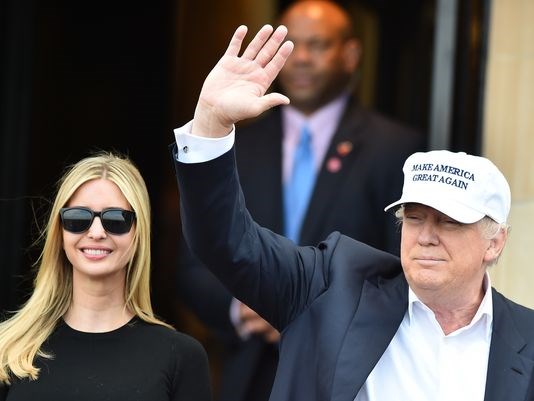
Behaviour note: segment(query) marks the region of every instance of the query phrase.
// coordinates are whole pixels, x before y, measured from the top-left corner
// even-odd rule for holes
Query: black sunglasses
[[[107,208],[97,212],[85,207],[60,208],[61,219],[64,230],[74,233],[81,233],[87,231],[91,226],[95,217],[99,217],[102,225],[105,231],[111,234],[121,235],[129,232],[135,219],[135,212],[118,208]]]

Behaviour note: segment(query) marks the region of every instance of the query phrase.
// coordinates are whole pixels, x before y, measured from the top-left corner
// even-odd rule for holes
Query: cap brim
[[[417,197],[404,196],[397,201],[385,207],[384,211],[388,211],[397,206],[408,203],[417,203],[425,205],[437,210],[442,213],[461,223],[469,224],[477,222],[486,215],[454,200],[449,199],[445,200],[433,197],[428,195],[422,197],[420,193]]]

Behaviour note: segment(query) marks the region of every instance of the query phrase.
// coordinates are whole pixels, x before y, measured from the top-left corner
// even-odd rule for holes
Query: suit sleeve
[[[230,319],[229,312],[231,302],[233,298],[230,292],[219,280],[190,250],[182,238],[180,242],[180,248],[179,263],[177,275],[177,282],[178,296],[188,308],[222,340],[227,343],[234,343],[240,340]]]
[[[187,244],[236,297],[256,311],[280,331],[326,288],[330,255],[319,248],[295,246],[292,242],[256,224],[246,209],[237,173],[233,149],[220,157],[209,162],[193,164],[181,164],[174,157],[181,202],[183,231]]]

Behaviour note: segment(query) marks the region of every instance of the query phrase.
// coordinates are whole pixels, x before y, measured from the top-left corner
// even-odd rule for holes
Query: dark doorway
[[[127,155],[137,164],[147,183],[153,208],[153,251],[156,256],[160,240],[158,227],[165,218],[159,214],[163,183],[162,171],[172,169],[167,153],[167,144],[172,141],[171,100],[172,53],[174,49],[174,1],[143,2],[91,2],[10,0],[2,3],[2,35],[0,44],[2,83],[2,173],[0,211],[0,235],[3,259],[0,272],[0,310],[14,310],[27,296],[31,288],[31,264],[37,259],[39,247],[30,245],[36,240],[54,194],[55,184],[66,166],[97,150],[114,150]],[[167,315],[161,292],[156,292],[154,300],[161,315]],[[166,268],[154,259],[154,280]]]

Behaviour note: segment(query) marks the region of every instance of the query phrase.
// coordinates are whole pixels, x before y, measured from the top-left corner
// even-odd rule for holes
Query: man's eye
[[[461,226],[465,224],[459,222],[456,220],[449,218],[443,218],[439,220],[439,223],[447,227],[454,228],[460,227]]]

